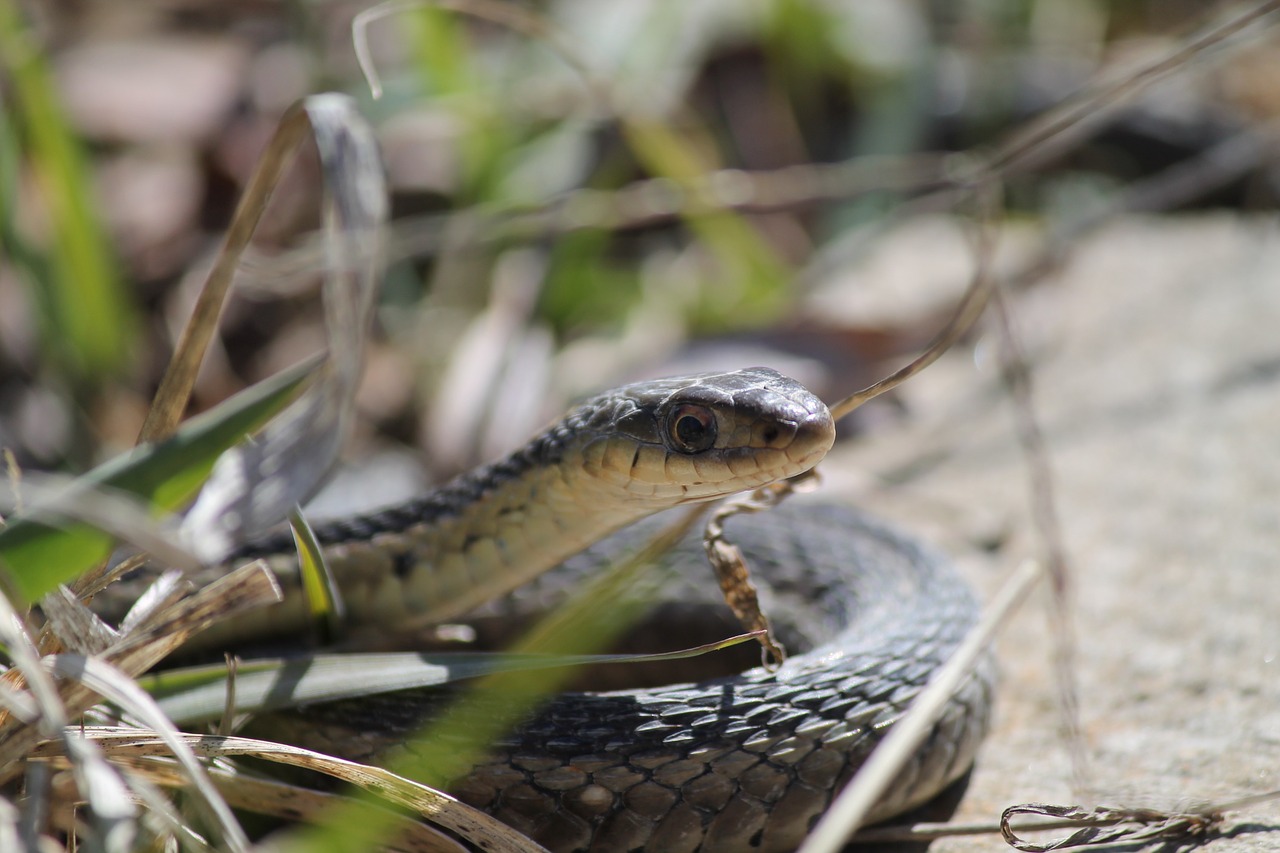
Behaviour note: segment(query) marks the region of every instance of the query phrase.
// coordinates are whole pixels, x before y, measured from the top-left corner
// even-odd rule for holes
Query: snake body
[[[851,509],[827,505],[787,505],[766,515],[731,519],[726,532],[746,554],[767,609],[787,643],[803,650],[772,672],[756,667],[735,675],[655,688],[561,694],[507,738],[453,787],[460,798],[499,817],[553,850],[791,850],[976,618],[973,598],[940,557],[912,540]],[[532,589],[563,589],[636,542],[636,531],[607,535],[666,508],[710,499],[808,471],[835,440],[826,405],[797,383],[768,369],[753,369],[628,385],[583,405],[511,456],[406,505],[316,529],[354,619],[384,624],[455,619],[543,574]],[[352,758],[374,759],[400,747],[438,703],[420,690],[310,707],[264,723],[292,742]],[[985,664],[958,693],[915,758],[879,804],[874,817],[886,817],[926,801],[967,770],[986,728],[992,683],[991,667]],[[707,567],[695,537],[668,557],[681,581],[667,609],[677,620],[688,613]],[[271,539],[246,548],[242,557],[284,553],[286,542]],[[270,561],[289,580],[290,560],[276,555]],[[290,622],[287,612],[269,615],[275,626]]]

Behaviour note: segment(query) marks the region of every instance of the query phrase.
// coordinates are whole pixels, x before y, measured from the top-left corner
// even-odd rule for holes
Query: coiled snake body
[[[664,687],[557,696],[454,786],[460,798],[498,816],[553,850],[776,851],[792,849],[974,620],[975,604],[965,587],[934,552],[847,507],[790,503],[768,514],[731,519],[726,532],[745,552],[775,627],[797,653],[773,673],[757,667],[736,675]],[[590,401],[512,456],[403,506],[316,529],[354,620],[377,624],[455,619],[569,560],[533,585],[536,591],[570,585],[640,535],[604,536],[670,506],[711,499],[806,471],[819,461],[835,439],[827,407],[800,385],[768,369],[754,369],[630,385]],[[366,760],[401,745],[431,707],[420,691],[308,707],[278,723],[288,741]],[[928,800],[967,770],[987,725],[992,668],[984,664],[960,692],[873,816],[886,817]],[[692,589],[712,585],[696,538],[669,556],[682,580],[668,609],[675,620],[690,612]],[[301,604],[286,604],[265,617],[276,628],[302,616]],[[272,539],[245,549],[243,556],[286,553],[286,542]],[[286,586],[297,576],[289,557],[271,557]]]

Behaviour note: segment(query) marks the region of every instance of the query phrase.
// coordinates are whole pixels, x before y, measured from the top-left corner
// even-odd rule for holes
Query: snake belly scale
[[[554,698],[453,786],[459,798],[499,817],[552,850],[779,851],[793,849],[888,728],[975,622],[976,604],[963,584],[936,553],[849,507],[790,503],[764,516],[731,518],[726,531],[746,554],[773,621],[792,626],[804,650],[771,673],[761,668],[700,682],[602,693],[566,693]],[[834,442],[834,426],[825,405],[801,385],[767,368],[726,372],[627,385],[589,401],[510,456],[404,505],[316,528],[353,622],[419,624],[461,618],[485,601],[524,586],[565,587],[636,542],[651,515],[672,507],[712,499],[805,472],[819,461]],[[373,760],[401,748],[439,705],[439,698],[421,690],[308,707],[264,719],[259,732],[344,757]],[[989,660],[970,678],[872,816],[885,818],[931,799],[968,769],[987,726],[994,676]],[[305,619],[302,605],[287,598],[257,625],[239,622],[201,643],[225,646],[231,637],[286,628]],[[238,556],[267,556],[287,589],[297,584],[287,539],[273,538],[249,545]],[[696,536],[669,555],[680,577],[711,581]]]

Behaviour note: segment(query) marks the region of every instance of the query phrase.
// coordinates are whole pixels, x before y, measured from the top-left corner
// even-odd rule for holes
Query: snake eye
[[[671,446],[678,451],[686,453],[698,453],[706,450],[714,445],[717,435],[717,428],[715,416],[709,409],[699,405],[685,404],[672,410],[667,418],[667,431]]]

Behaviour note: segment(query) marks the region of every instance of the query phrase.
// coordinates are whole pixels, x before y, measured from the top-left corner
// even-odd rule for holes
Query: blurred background
[[[23,467],[81,469],[132,444],[176,337],[249,174],[283,111],[300,96],[330,90],[353,94],[379,134],[393,197],[391,255],[359,404],[363,419],[348,454],[383,460],[378,487],[384,499],[518,444],[571,399],[625,379],[697,369],[772,364],[834,400],[906,360],[932,336],[966,283],[973,261],[963,198],[937,189],[965,154],[985,150],[1104,71],[1111,78],[1176,48],[1177,40],[1222,10],[1194,0],[969,0],[947,3],[882,0],[562,0],[518,5],[560,35],[533,35],[485,20],[498,6],[487,1],[398,11],[368,25],[368,45],[386,92],[376,101],[356,64],[351,21],[366,6],[347,2],[0,0],[0,442]],[[1280,195],[1272,122],[1280,115],[1280,39],[1267,35],[1188,70],[1008,174],[1000,260],[1014,264],[1063,228],[1120,199],[1137,207],[1273,209]],[[199,410],[323,347],[314,231],[321,211],[315,162],[302,155],[271,205],[223,318],[223,338],[205,365],[193,405]],[[854,428],[877,429],[911,414],[892,400],[868,409]],[[1134,188],[1179,172],[1193,183],[1134,203]],[[557,38],[591,71],[589,80],[567,60]],[[1235,150],[1229,169],[1214,172],[1214,156]]]

